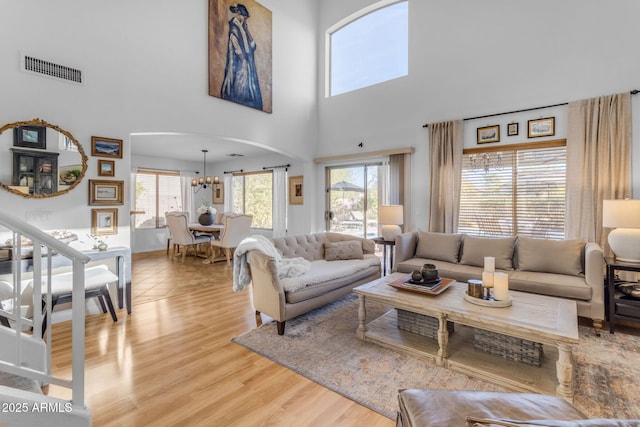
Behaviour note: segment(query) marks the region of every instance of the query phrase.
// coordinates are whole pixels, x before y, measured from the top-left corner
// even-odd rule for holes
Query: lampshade
[[[403,224],[403,205],[383,205],[379,207],[378,220],[380,224],[387,225],[399,225]]]
[[[603,200],[603,227],[608,228],[616,228],[610,232],[608,238],[609,245],[615,255],[617,260],[625,262],[640,263],[640,200],[633,200],[626,199],[622,200]]]
[[[389,241],[394,241],[396,236],[401,234],[400,224],[403,224],[403,205],[379,205],[378,222],[383,225],[381,231],[383,239]]]

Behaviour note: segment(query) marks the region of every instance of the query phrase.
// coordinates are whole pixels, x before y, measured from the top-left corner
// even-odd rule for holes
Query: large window
[[[330,66],[329,77],[330,95],[332,96],[408,75],[408,1],[394,2],[382,2],[383,7],[373,5],[379,9],[372,10],[366,9],[348,18],[329,31]]]
[[[135,217],[135,229],[154,228],[165,227],[165,212],[172,211],[182,211],[180,183],[180,176],[178,172],[173,172],[146,170],[139,170],[136,175],[135,189],[136,203],[135,211],[144,211],[144,214],[137,214]]]
[[[234,174],[233,181],[233,212],[253,215],[252,228],[267,229],[272,229],[272,215],[273,209],[272,200],[273,188],[271,171],[262,172]]]
[[[504,147],[499,151],[465,150],[463,157],[459,223],[458,232],[481,236],[504,237],[519,235],[533,237],[564,239],[566,163],[566,148],[563,142],[546,144],[544,148],[537,148],[539,144],[523,144]]]

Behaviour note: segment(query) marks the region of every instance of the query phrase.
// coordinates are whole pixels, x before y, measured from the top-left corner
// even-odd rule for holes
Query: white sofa
[[[525,237],[501,238],[480,238],[467,235],[423,232],[402,233],[395,241],[396,259],[393,271],[409,273],[427,263],[435,264],[441,276],[465,282],[470,279],[482,279],[482,274],[485,256],[494,256],[496,271],[505,271],[509,277],[509,289],[566,298],[576,301],[578,315],[592,319],[595,330],[599,335],[604,318],[604,259],[602,250],[598,244],[585,242],[578,240],[558,240],[534,239]]]
[[[302,257],[310,262],[310,269],[302,276],[287,278],[279,277],[276,259],[259,250],[251,250],[247,253],[251,279],[254,305],[257,312],[261,312],[276,320],[278,335],[283,335],[286,321],[337,299],[350,293],[353,288],[381,277],[381,261],[375,254],[375,244],[372,240],[336,233],[328,232],[273,239],[274,246],[284,258]]]

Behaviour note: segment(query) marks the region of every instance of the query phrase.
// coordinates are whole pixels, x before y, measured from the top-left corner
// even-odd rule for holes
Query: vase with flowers
[[[214,221],[214,217],[216,213],[216,209],[212,207],[209,201],[203,200],[201,206],[196,210],[199,214],[198,221],[200,224],[205,226],[212,225]]]

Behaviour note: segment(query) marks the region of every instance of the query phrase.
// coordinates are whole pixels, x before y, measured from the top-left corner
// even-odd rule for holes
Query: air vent
[[[21,56],[21,69],[24,71],[44,76],[63,80],[69,82],[79,84],[83,84],[83,74],[82,70],[63,65],[58,64],[31,56],[23,54]]]

